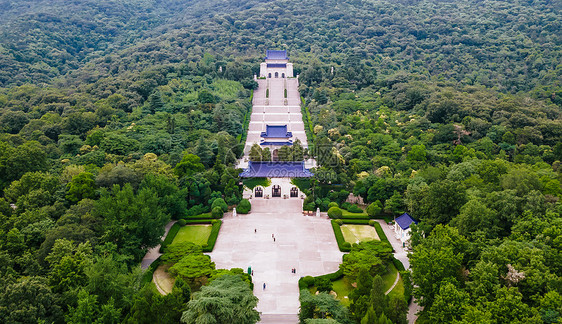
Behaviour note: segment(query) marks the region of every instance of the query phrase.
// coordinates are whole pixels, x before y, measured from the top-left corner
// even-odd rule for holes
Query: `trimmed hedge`
[[[369,215],[365,213],[353,213],[343,211],[341,218],[344,219],[366,219],[366,220],[370,219]]]
[[[343,223],[343,224],[347,224],[364,225],[369,225],[369,220],[367,219],[342,219]]]
[[[211,213],[202,213],[202,214],[191,216],[187,216],[183,218],[188,221],[190,220],[207,219],[212,219],[212,217]]]
[[[158,257],[147,269],[143,274],[141,280],[141,287],[146,286],[144,285],[148,284],[152,281],[154,272],[158,267],[161,263],[161,257]]]
[[[339,224],[334,220],[331,220],[332,227],[334,232],[337,243],[339,248],[341,252],[349,252],[352,248],[344,246],[345,240]]]
[[[210,222],[212,223],[212,229],[207,242],[206,246],[203,246],[202,250],[204,251],[202,252],[211,252],[214,248],[220,229],[222,222],[221,220],[214,220]]]
[[[391,246],[393,245],[389,242],[389,241],[384,232],[380,224],[381,223],[376,222],[374,225],[375,228],[380,240],[387,243]]]
[[[343,277],[343,270],[339,268],[336,272],[318,276],[314,277],[310,276],[301,277],[298,282],[299,289],[303,289],[308,288],[314,285],[317,280],[320,280],[327,279],[333,282],[334,281],[338,280]]]
[[[404,266],[401,261],[400,261],[393,256],[392,259],[392,261],[394,265],[398,270],[399,271],[404,271],[406,270]]]
[[[165,248],[172,243],[175,237],[179,231],[182,226],[180,226],[177,222],[172,225],[166,237],[160,246],[159,252],[162,253]]]

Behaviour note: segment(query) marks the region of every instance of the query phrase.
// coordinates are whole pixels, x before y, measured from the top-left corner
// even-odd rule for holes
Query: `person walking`
[[[273,239],[274,243],[276,240],[275,236]]]
[[[266,283],[263,283],[263,290],[267,289],[266,288]]]
[[[257,233],[257,229],[254,229],[254,233]]]

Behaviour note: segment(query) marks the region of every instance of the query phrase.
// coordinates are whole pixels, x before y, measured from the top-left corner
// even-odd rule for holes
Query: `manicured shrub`
[[[193,216],[201,214],[205,212],[206,211],[204,207],[201,205],[196,205],[192,207],[187,211],[187,215],[189,216]]]
[[[340,225],[343,225],[343,220],[341,219],[336,219],[335,221],[338,225],[342,226]]]
[[[338,219],[342,217],[342,211],[340,208],[336,207],[332,207],[328,209],[328,216],[333,219]]]
[[[185,219],[181,219],[177,221],[177,224],[180,226],[184,226],[186,225],[186,221]]]
[[[237,212],[243,214],[247,214],[251,209],[251,203],[246,199],[242,199],[236,208]]]
[[[355,205],[351,205],[347,210],[352,213],[363,213],[363,210],[356,205],[354,204]]]
[[[372,220],[370,220],[369,223],[370,226],[375,226],[376,221]]]
[[[312,201],[311,203],[304,204],[303,209],[303,210],[310,211],[314,211],[315,209],[315,205]]]
[[[345,242],[341,245],[345,248],[349,248],[349,249],[351,248],[351,244],[350,243],[346,241],[347,242]]]
[[[223,217],[224,212],[219,206],[213,208],[211,214],[214,219],[218,219]]]
[[[228,211],[228,206],[224,200],[225,199],[219,198],[218,198],[213,201],[211,206],[211,210],[213,210],[217,207],[221,208],[223,212],[223,213]]]
[[[337,202],[331,202],[328,204],[328,208],[335,207],[339,207]]]
[[[341,208],[347,210],[351,207],[352,204],[348,202],[344,202],[341,204]]]
[[[315,281],[315,285],[317,286],[317,290],[320,292],[325,292],[329,293],[332,289],[332,282],[327,278],[319,278],[317,277]]]
[[[306,277],[302,278],[302,281],[305,286],[305,287],[309,287],[315,284],[315,278],[311,276],[304,276]]]

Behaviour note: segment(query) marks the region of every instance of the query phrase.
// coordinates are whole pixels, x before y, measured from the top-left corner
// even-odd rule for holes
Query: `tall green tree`
[[[207,286],[202,286],[201,291],[194,294],[192,300],[187,303],[187,310],[182,314],[181,321],[184,323],[223,323],[244,324],[257,323],[260,319],[259,313],[255,310],[258,300],[254,295],[248,284],[239,275],[224,275],[214,280]]]

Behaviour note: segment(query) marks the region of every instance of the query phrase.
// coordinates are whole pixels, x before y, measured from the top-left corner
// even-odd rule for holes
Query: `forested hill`
[[[114,68],[131,67],[128,61],[144,64],[163,64],[197,58],[205,51],[224,57],[260,58],[266,48],[286,47],[297,62],[321,62],[328,65],[356,65],[362,63],[372,68],[375,78],[393,75],[400,71],[470,84],[480,84],[506,92],[529,91],[538,86],[552,87],[560,84],[562,48],[560,5],[559,1],[474,1],[452,2],[422,1],[207,1],[188,2],[173,1],[74,1],[69,7],[64,1],[24,2],[9,6],[2,16],[2,74],[0,82],[4,84],[45,81],[52,77],[65,74],[90,62],[97,63],[87,73],[109,64]],[[126,62],[114,62],[118,49],[130,48],[119,53]]]
[[[349,211],[361,209],[345,202],[350,193],[363,198],[370,216],[389,220],[405,211],[421,222],[413,228],[412,276],[416,300],[426,308],[419,323],[557,323],[562,317],[562,63],[561,1],[382,1],[72,0],[0,0],[0,292],[0,320],[9,323],[178,323],[191,295],[218,273],[203,267],[192,277],[180,277],[171,294],[163,297],[150,286],[151,272],[143,278],[137,267],[148,249],[157,245],[169,220],[217,217],[241,201],[240,171],[233,168],[241,150],[248,127],[254,79],[266,49],[287,49],[299,78],[305,127],[310,148],[324,148],[315,158],[320,163],[312,180],[297,181],[306,195],[304,209],[325,211],[335,203]],[[366,296],[355,295],[342,323],[360,323],[367,312]],[[405,323],[404,307],[384,310],[397,323]]]

